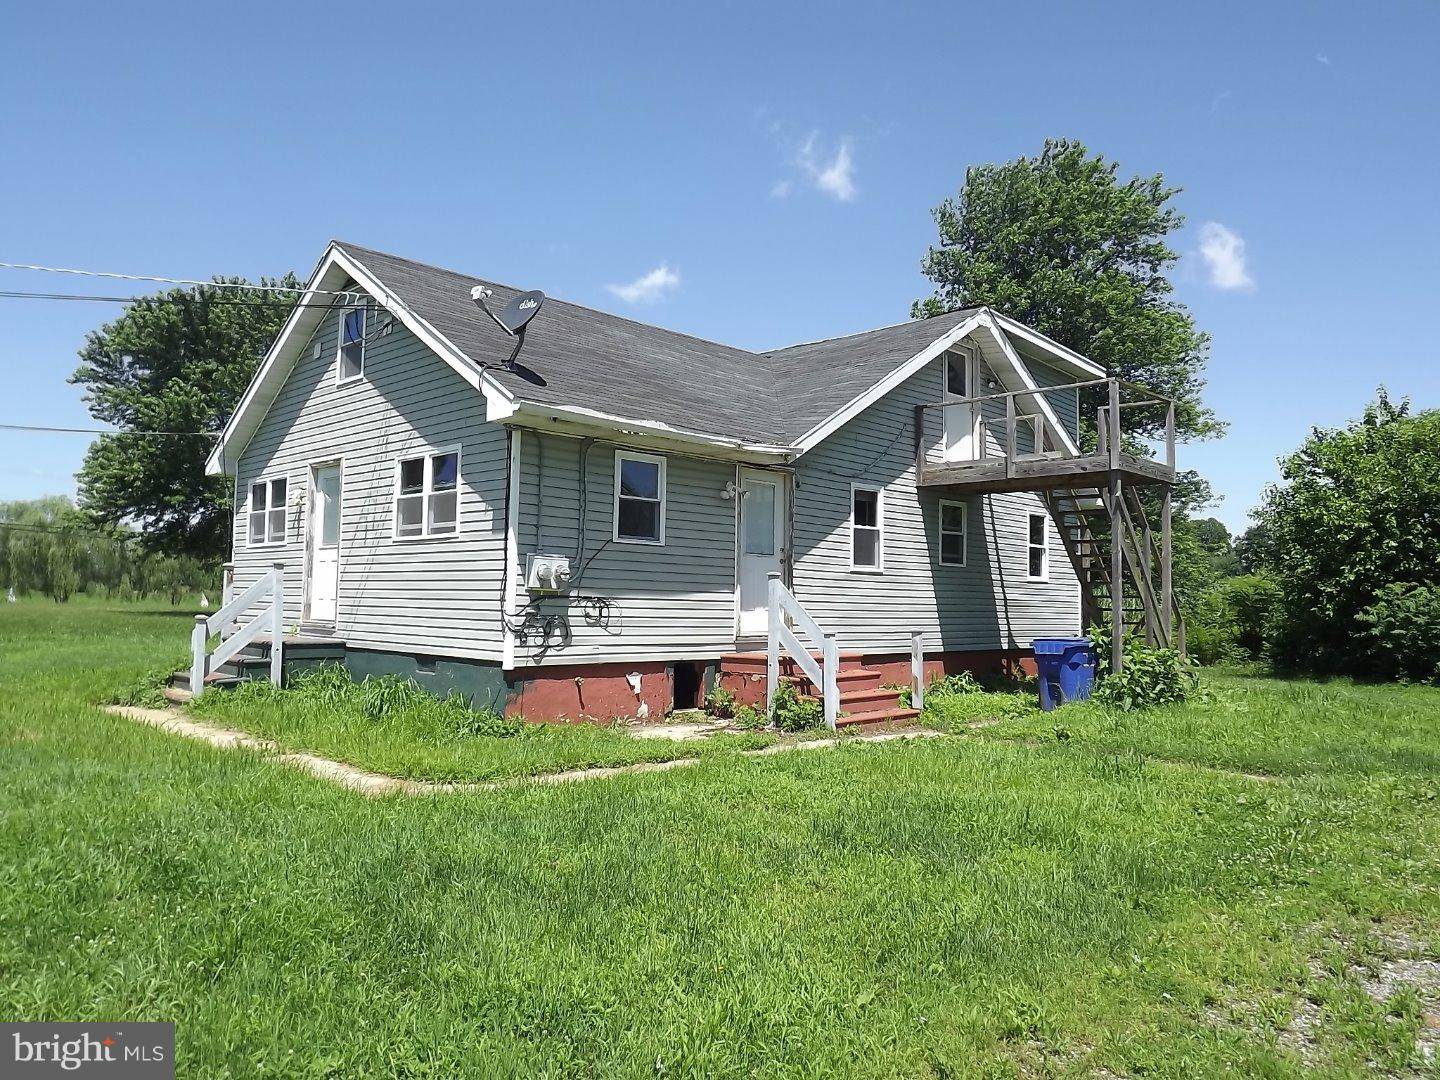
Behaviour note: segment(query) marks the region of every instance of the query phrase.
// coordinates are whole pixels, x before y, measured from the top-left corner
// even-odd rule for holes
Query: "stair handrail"
[[[782,582],[780,572],[771,571],[768,576],[767,695],[766,701],[767,715],[773,714],[774,700],[780,676],[780,656],[781,646],[797,662],[812,684],[822,689],[824,721],[827,728],[835,730],[839,712],[838,670],[839,666],[839,650],[835,633],[825,633]],[[817,662],[786,622],[787,615],[813,641],[821,645],[821,662]]]
[[[254,583],[212,615],[196,614],[191,637],[191,654],[190,690],[192,697],[199,697],[203,691],[205,678],[233,657],[265,631],[271,633],[270,681],[277,686],[281,685],[283,650],[284,562],[277,562]],[[233,624],[237,627],[234,633],[224,639],[212,653],[207,650],[208,638],[227,629]],[[239,622],[241,614],[256,604],[264,604],[263,610],[247,622]]]

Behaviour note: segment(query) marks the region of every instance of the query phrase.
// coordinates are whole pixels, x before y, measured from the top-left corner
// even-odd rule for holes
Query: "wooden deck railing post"
[[[203,690],[206,671],[207,616],[198,613],[194,618],[194,624],[192,628],[191,643],[192,659],[190,677],[190,690],[192,697],[198,698]]]
[[[1163,630],[1166,647],[1175,647],[1173,607],[1172,562],[1172,495],[1171,486],[1167,484],[1162,487],[1160,512],[1161,516],[1161,606]]]
[[[274,562],[272,571],[274,582],[271,603],[271,617],[272,639],[270,659],[270,680],[278,688],[282,683],[283,672],[284,602],[284,562]]]
[[[780,599],[781,575],[777,570],[768,573],[768,626],[766,684],[766,714],[767,720],[773,713],[775,693],[779,678],[779,631],[781,615],[781,603]]]
[[[923,482],[926,460],[925,431],[925,422],[926,408],[924,404],[917,404],[914,408],[914,421],[915,431],[914,435],[915,451],[915,477],[917,483]]]
[[[1175,404],[1173,400],[1168,403],[1165,426],[1166,465],[1173,472],[1176,467],[1176,453]]]
[[[234,576],[235,564],[231,562],[225,562],[222,568],[222,600],[220,607],[226,606],[233,597],[234,593]]]
[[[1015,396],[1007,395],[1005,399],[1006,403],[1006,435],[1005,458],[1005,475],[1007,479],[1012,478],[1014,474],[1014,460],[1017,448]]]
[[[911,708],[918,710],[923,710],[925,685],[923,631],[915,629],[911,635]]]

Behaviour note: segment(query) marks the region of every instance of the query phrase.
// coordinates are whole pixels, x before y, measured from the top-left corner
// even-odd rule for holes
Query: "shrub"
[[[757,730],[766,726],[768,722],[763,712],[750,705],[743,705],[734,709],[733,718],[736,725],[745,731]]]
[[[1110,667],[1111,635],[1108,627],[1092,629],[1089,634],[1097,649],[1097,686],[1091,699],[1102,706],[1129,711],[1183,702],[1198,686],[1193,664],[1173,649],[1148,646],[1138,635],[1128,638],[1125,644],[1123,669],[1117,674]]]
[[[705,700],[704,709],[709,716],[718,719],[730,719],[736,717],[736,698],[734,694],[718,686],[713,689]]]
[[[1372,665],[1372,674],[1411,681],[1440,682],[1440,588],[1403,583],[1395,583],[1381,588],[1374,602],[1362,610],[1357,617]]]
[[[771,721],[778,730],[785,732],[796,732],[812,730],[824,725],[823,705],[814,698],[802,697],[791,682],[782,679],[776,689],[771,711]]]
[[[1206,591],[1186,617],[1187,641],[1190,651],[1201,664],[1210,664],[1259,660],[1264,654],[1268,627],[1279,599],[1279,587],[1265,575],[1251,574],[1220,581]]]

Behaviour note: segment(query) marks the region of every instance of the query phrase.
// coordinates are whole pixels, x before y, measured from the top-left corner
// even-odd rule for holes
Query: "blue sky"
[[[1226,439],[1181,451],[1225,496],[1217,515],[1239,528],[1276,461],[1310,430],[1355,416],[1380,383],[1426,407],[1440,404],[1431,322],[1440,283],[1440,64],[1440,5],[1240,4],[727,5],[345,6],[292,5],[12,5],[0,41],[0,260],[189,277],[307,273],[333,235],[746,347],[770,347],[897,322],[928,288],[917,265],[934,232],[929,209],[961,184],[966,166],[1036,152],[1046,136],[1073,136],[1120,162],[1123,174],[1161,172],[1183,189],[1177,293],[1214,337],[1208,400],[1231,427]],[[0,422],[86,424],[90,418],[68,376],[84,334],[117,310],[98,304],[0,300]],[[84,438],[0,432],[0,499],[71,490]],[[114,287],[4,270],[0,288],[111,292]]]

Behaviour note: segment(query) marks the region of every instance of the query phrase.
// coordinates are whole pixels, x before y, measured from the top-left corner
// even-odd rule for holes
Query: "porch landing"
[[[899,702],[899,689],[882,687],[883,677],[881,670],[864,666],[864,654],[856,651],[842,651],[836,679],[840,693],[840,714],[837,727],[864,725],[902,723],[913,720],[920,715],[918,710],[902,707]],[[735,695],[738,702],[763,708],[766,697],[767,655],[765,651],[745,651],[728,654],[720,658],[717,685]],[[794,684],[801,696],[820,701],[822,697],[820,689],[814,686],[793,658],[782,655],[780,663],[781,678]],[[819,653],[811,654],[819,662]]]

